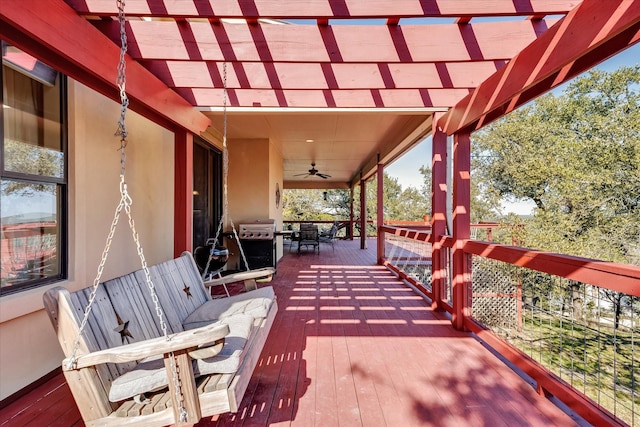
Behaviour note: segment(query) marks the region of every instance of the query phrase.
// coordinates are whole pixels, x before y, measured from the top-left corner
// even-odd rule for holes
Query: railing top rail
[[[421,241],[429,241],[431,237],[431,231],[421,230],[417,228],[413,229],[402,227],[397,227],[385,225],[381,225],[379,228],[380,231],[403,237],[410,239]]]
[[[620,292],[635,296],[640,297],[640,267],[629,265],[553,253],[472,240],[465,240],[463,248],[465,252],[550,274]]]

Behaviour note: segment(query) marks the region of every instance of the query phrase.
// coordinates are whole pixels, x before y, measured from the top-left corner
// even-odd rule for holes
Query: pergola
[[[350,187],[375,174],[378,164],[388,164],[438,127],[447,135],[475,130],[638,41],[638,5],[636,1],[516,0],[470,1],[448,0],[397,0],[392,2],[359,0],[287,2],[272,0],[225,0],[189,1],[129,0],[125,5],[129,43],[128,86],[133,108],[163,124],[198,134],[210,125],[213,133],[222,131],[223,69],[227,63],[229,139],[269,137],[279,141],[284,158],[284,188],[317,187],[331,188]],[[62,71],[115,99],[116,64],[120,39],[115,0],[60,0],[47,2],[47,11],[35,19],[30,11],[42,5],[39,1],[2,2],[2,36],[54,63]],[[306,171],[312,161],[331,178],[324,181],[301,181],[293,175]]]
[[[197,0],[191,1],[131,0],[126,3],[128,45],[127,88],[133,109],[176,132],[178,162],[187,162],[191,135],[206,131],[220,135],[223,125],[223,70],[227,69],[228,109],[228,138],[269,138],[277,142],[283,155],[283,188],[351,188],[362,183],[428,135],[434,136],[434,218],[438,217],[444,171],[437,162],[443,158],[446,135],[456,135],[456,205],[468,206],[467,181],[459,179],[469,167],[470,133],[640,40],[640,2],[631,0],[497,0],[489,1],[429,0],[363,1],[359,0],[284,2],[277,0]],[[0,36],[54,65],[61,71],[113,99],[119,99],[115,83],[120,41],[116,2],[109,0],[48,0],[46,13],[35,15],[30,11],[43,6],[39,1],[2,2]],[[190,177],[176,176],[176,185],[188,190],[177,194],[176,217],[188,226],[175,234],[186,239],[190,214]],[[332,178],[302,180],[295,175],[306,172],[312,162]]]

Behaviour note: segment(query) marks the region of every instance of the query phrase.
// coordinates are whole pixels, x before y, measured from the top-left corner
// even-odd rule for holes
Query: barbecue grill
[[[256,219],[258,220],[249,221],[239,224],[238,235],[250,270],[266,267],[275,267],[276,256],[275,253],[275,231],[276,223],[274,219]],[[243,271],[248,268],[244,264],[244,260],[240,259]]]

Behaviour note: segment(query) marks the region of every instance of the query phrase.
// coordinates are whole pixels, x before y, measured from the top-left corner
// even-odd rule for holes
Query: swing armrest
[[[258,269],[244,272],[230,274],[217,279],[214,279],[204,282],[205,287],[210,287],[243,281],[250,280],[271,276],[275,274],[275,269],[271,267],[267,267]]]
[[[139,360],[149,357],[186,349],[196,347],[201,344],[213,342],[221,339],[229,334],[229,325],[216,323],[198,328],[170,335],[168,340],[164,337],[156,338],[81,355],[76,357],[75,364],[71,369],[67,368],[70,358],[65,358],[62,365],[63,370],[70,370],[78,369],[105,363],[121,363]]]

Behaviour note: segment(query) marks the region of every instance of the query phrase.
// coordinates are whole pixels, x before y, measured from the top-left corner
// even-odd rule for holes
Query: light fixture
[[[306,139],[305,142],[310,143],[312,143],[316,141],[313,139]]]
[[[327,201],[327,191],[324,191],[323,193],[324,201]]]

